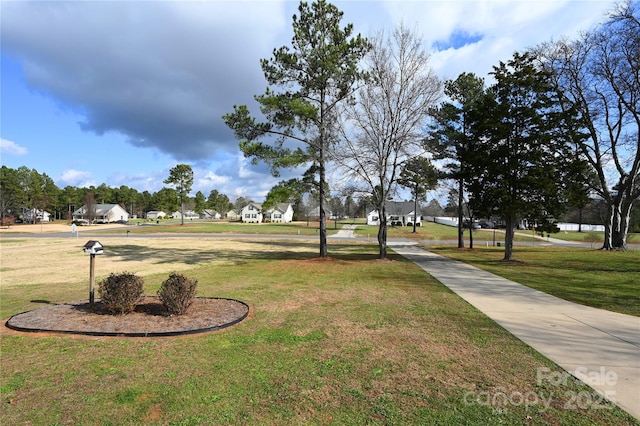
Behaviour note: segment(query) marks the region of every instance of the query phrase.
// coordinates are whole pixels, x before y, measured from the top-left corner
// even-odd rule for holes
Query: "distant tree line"
[[[105,184],[87,187],[67,186],[60,190],[47,174],[24,166],[14,169],[3,166],[0,169],[0,205],[2,218],[14,217],[19,219],[21,209],[33,209],[49,211],[57,220],[70,220],[72,212],[86,204],[90,205],[98,203],[118,204],[131,214],[143,219],[147,211],[156,210],[172,212],[179,210],[179,200],[177,192],[171,188],[164,188],[154,193],[142,192],[124,185],[117,187],[110,187]],[[264,209],[281,202],[291,203],[295,211],[294,220],[304,221],[318,205],[317,194],[311,189],[307,193],[297,180],[280,182],[272,188],[263,204]],[[371,196],[357,196],[358,192],[344,191],[336,192],[326,200],[331,219],[358,218],[365,217],[375,206]],[[206,209],[211,209],[223,214],[233,209],[239,213],[242,208],[255,200],[245,197],[238,197],[232,202],[228,196],[213,188],[206,197],[201,190],[185,200],[186,208],[199,213]],[[596,224],[604,223],[608,217],[606,204],[603,200],[591,199],[579,207],[569,207],[560,220],[577,223]],[[456,216],[458,211],[458,200],[457,191],[451,190],[446,202],[442,204],[435,197],[426,203],[419,203],[423,216]],[[640,232],[640,202],[636,202],[630,221],[630,232]],[[468,209],[468,205],[464,201],[462,209]]]
[[[160,210],[170,213],[180,210],[180,198],[176,189],[165,187],[156,192],[142,191],[123,185],[119,187],[111,187],[105,184],[86,187],[67,186],[60,189],[47,174],[24,166],[14,169],[3,165],[0,169],[0,214],[2,218],[11,217],[19,218],[23,209],[43,210],[51,213],[54,219],[70,219],[73,212],[86,204],[118,204],[132,215],[143,218],[148,211]],[[194,197],[184,197],[185,207],[200,213],[205,209],[213,209],[223,214],[237,206],[225,195],[214,189],[206,196],[199,190]],[[244,199],[238,199],[238,203],[245,203]]]
[[[91,206],[97,204],[118,204],[133,216],[145,218],[146,212],[156,210],[172,213],[181,209],[180,194],[176,188],[165,187],[156,192],[142,191],[123,185],[119,187],[111,187],[103,183],[98,186],[81,187],[71,186],[59,188],[47,174],[24,166],[14,169],[3,165],[0,169],[0,217],[5,218],[22,218],[22,210],[43,210],[51,213],[53,218],[59,220],[70,220],[73,212],[84,205]],[[317,195],[313,184],[303,184],[295,180],[277,183],[269,192],[263,204],[264,209],[279,203],[292,203],[296,220],[305,220],[310,213],[319,206]],[[213,188],[207,195],[201,191],[197,191],[193,197],[183,194],[184,208],[200,213],[207,209],[215,210],[223,216],[232,209],[239,213],[241,209],[254,200],[246,197],[238,197],[233,201],[225,194]],[[361,217],[366,215],[371,208],[371,200],[366,197],[358,197],[348,193],[341,193],[328,197],[329,210],[334,217]],[[171,176],[164,183],[175,185]],[[184,168],[175,170],[184,172]]]

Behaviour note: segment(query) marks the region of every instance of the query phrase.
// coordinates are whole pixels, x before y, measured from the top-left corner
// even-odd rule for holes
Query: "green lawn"
[[[419,240],[457,240],[457,228],[438,224],[430,222],[424,222],[422,226],[416,228],[416,233],[413,233],[413,226],[401,227],[387,227],[387,234],[388,238],[407,238]],[[359,237],[368,237],[375,240],[377,238],[378,226],[363,225],[356,228],[355,235]]]
[[[514,262],[503,262],[504,249],[481,246],[473,250],[460,250],[450,247],[428,247],[433,252],[463,261],[517,282],[570,301],[586,305],[632,315],[640,316],[640,250],[616,251],[604,251],[592,249],[559,247],[514,247]]]
[[[604,232],[592,232],[562,231],[550,235],[552,238],[570,241],[592,243],[594,247],[600,247],[604,239]],[[640,244],[640,234],[636,233],[629,233],[627,236],[627,243],[633,245]]]
[[[181,272],[199,280],[198,296],[238,298],[252,306],[251,316],[239,325],[221,332],[186,338],[141,338],[135,339],[48,337],[3,335],[0,377],[0,424],[155,425],[265,424],[322,425],[484,425],[488,424],[583,425],[636,425],[640,424],[620,410],[605,403],[592,391],[570,378],[563,385],[536,379],[539,369],[559,373],[563,371],[470,306],[408,260],[392,256],[392,261],[378,261],[376,244],[330,244],[331,260],[316,259],[316,243],[296,243],[303,251],[287,252],[288,242],[281,242],[283,250],[234,262],[214,263],[204,260]],[[17,288],[2,296],[0,307],[27,308],[30,299],[55,300],[61,290],[42,286],[25,298]],[[168,272],[144,276],[146,293],[153,295]],[[72,301],[86,297],[86,283],[70,283],[65,290]],[[166,259],[147,249],[138,262],[162,262]],[[588,403],[566,409],[576,395]],[[255,242],[255,252],[270,242]],[[111,243],[111,250],[118,250],[117,242]]]
[[[412,226],[387,227],[387,231],[388,239],[399,238],[405,238],[420,241],[457,241],[458,235],[456,227],[449,226],[430,222],[423,222],[422,226],[416,227],[416,231],[414,234]],[[473,232],[474,243],[480,243],[493,242],[494,237],[497,242],[504,242],[504,232],[500,230],[476,229]],[[377,239],[378,226],[372,226],[365,225],[357,227],[355,232],[357,237],[368,237],[373,240]],[[533,235],[516,235],[514,241],[534,241]],[[464,235],[465,245],[468,246],[469,242],[469,230],[465,230]]]

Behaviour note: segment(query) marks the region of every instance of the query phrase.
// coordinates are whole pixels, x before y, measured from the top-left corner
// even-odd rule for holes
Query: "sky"
[[[297,14],[298,1],[216,1],[52,1],[0,0],[0,164],[13,168],[24,166],[49,175],[61,189],[68,185],[82,187],[104,184],[113,187],[125,186],[154,193],[162,188],[171,168],[180,163],[189,164],[195,172],[191,196],[200,190],[207,196],[213,188],[233,200],[240,196],[261,202],[271,187],[281,180],[299,176],[295,171],[283,171],[279,178],[272,177],[266,164],[254,165],[240,153],[237,139],[220,118],[236,105],[246,104],[254,114],[259,110],[253,96],[263,94],[267,86],[259,59],[270,58],[274,49],[291,43],[293,14]],[[431,53],[431,67],[441,79],[454,79],[463,71],[487,78],[493,66],[510,59],[514,52],[562,37],[574,38],[601,22],[616,2],[593,0],[459,0],[363,1],[333,1],[344,14],[342,24],[353,23],[355,32],[367,37],[381,31],[389,32],[402,23],[420,33],[425,50]]]

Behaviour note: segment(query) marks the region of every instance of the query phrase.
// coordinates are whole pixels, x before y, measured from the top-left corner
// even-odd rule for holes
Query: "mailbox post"
[[[99,254],[103,254],[104,250],[102,244],[98,241],[90,240],[84,245],[83,250],[86,253],[90,255],[90,288],[89,297],[90,309],[93,310],[94,306],[94,294],[95,274],[94,272],[95,256]]]

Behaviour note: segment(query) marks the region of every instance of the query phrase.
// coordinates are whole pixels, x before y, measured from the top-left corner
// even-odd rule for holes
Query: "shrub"
[[[584,241],[591,243],[591,247],[593,248],[593,243],[598,243],[603,241],[603,234],[596,232],[588,232],[584,237]]]
[[[99,283],[98,291],[102,302],[111,313],[124,314],[132,312],[135,308],[136,304],[142,300],[143,294],[143,285],[144,281],[142,277],[139,277],[132,273],[125,272],[118,274],[113,273]]]
[[[168,279],[163,282],[158,292],[158,296],[168,314],[177,315],[185,314],[187,310],[192,303],[196,290],[197,284],[197,280],[188,278],[183,275],[173,272]]]
[[[0,220],[0,226],[5,226],[9,227],[15,223],[15,221],[14,217],[10,216],[6,216],[8,217],[2,217]]]

